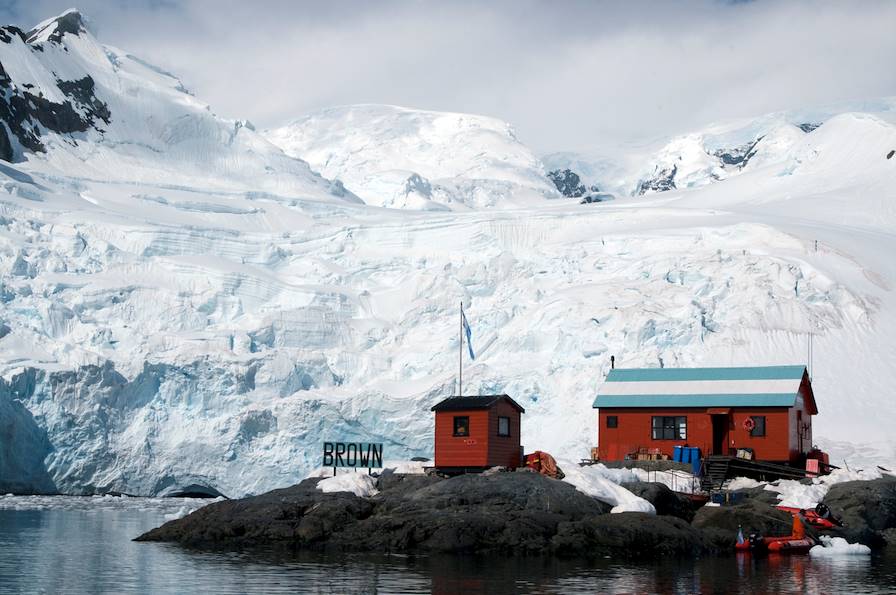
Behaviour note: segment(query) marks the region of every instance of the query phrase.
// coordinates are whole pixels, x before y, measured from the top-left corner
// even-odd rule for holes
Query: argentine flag
[[[471,329],[468,323],[464,313],[462,305],[461,306],[461,318],[463,330],[467,340],[467,344],[468,350],[471,360],[475,360],[475,357],[471,342]]]

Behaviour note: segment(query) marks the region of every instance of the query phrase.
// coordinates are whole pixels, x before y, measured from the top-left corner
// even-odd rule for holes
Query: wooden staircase
[[[800,479],[807,476],[806,470],[795,467],[762,461],[749,460],[730,456],[710,455],[703,460],[703,474],[701,478],[701,489],[708,492],[722,490],[727,480],[738,476],[750,477],[761,481],[771,481],[782,478],[791,479]]]
[[[722,489],[729,476],[731,457],[710,455],[703,460],[703,473],[701,479],[701,490],[708,492]]]

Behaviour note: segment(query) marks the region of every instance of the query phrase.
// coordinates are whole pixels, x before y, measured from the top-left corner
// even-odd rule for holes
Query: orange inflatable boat
[[[764,553],[789,554],[806,553],[818,543],[811,537],[805,534],[805,528],[798,514],[794,514],[791,534],[786,536],[770,537],[762,537],[756,534],[750,534],[749,538],[744,538],[743,533],[739,530],[737,543],[735,547],[737,551]]]

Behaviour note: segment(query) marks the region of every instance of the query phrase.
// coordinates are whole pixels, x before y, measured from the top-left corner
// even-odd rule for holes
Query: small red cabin
[[[703,455],[735,455],[739,449],[752,449],[755,460],[802,465],[812,448],[812,416],[818,413],[810,380],[805,365],[737,368],[682,368],[614,369],[609,373],[594,402],[594,407],[598,409],[598,457],[602,460],[621,460],[630,455],[644,451],[672,455],[674,445],[699,447]]]
[[[520,434],[522,407],[507,395],[486,395],[482,396],[454,396],[444,400],[432,407],[435,414],[435,465],[440,471],[460,473],[471,471],[477,471],[496,466],[502,466],[513,469],[521,465],[521,451]]]

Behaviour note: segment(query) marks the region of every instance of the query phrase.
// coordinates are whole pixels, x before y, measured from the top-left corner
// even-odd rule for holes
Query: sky
[[[513,124],[520,139],[540,153],[645,141],[694,130],[710,123],[788,109],[896,95],[896,2],[744,1],[502,1],[344,0],[339,2],[199,0],[80,0],[79,7],[100,41],[123,49],[178,75],[187,87],[223,117],[250,119],[258,128],[273,127],[328,106],[362,103],[384,103],[424,109],[478,113],[500,118]],[[0,0],[0,22],[29,27],[70,7],[72,0]]]

